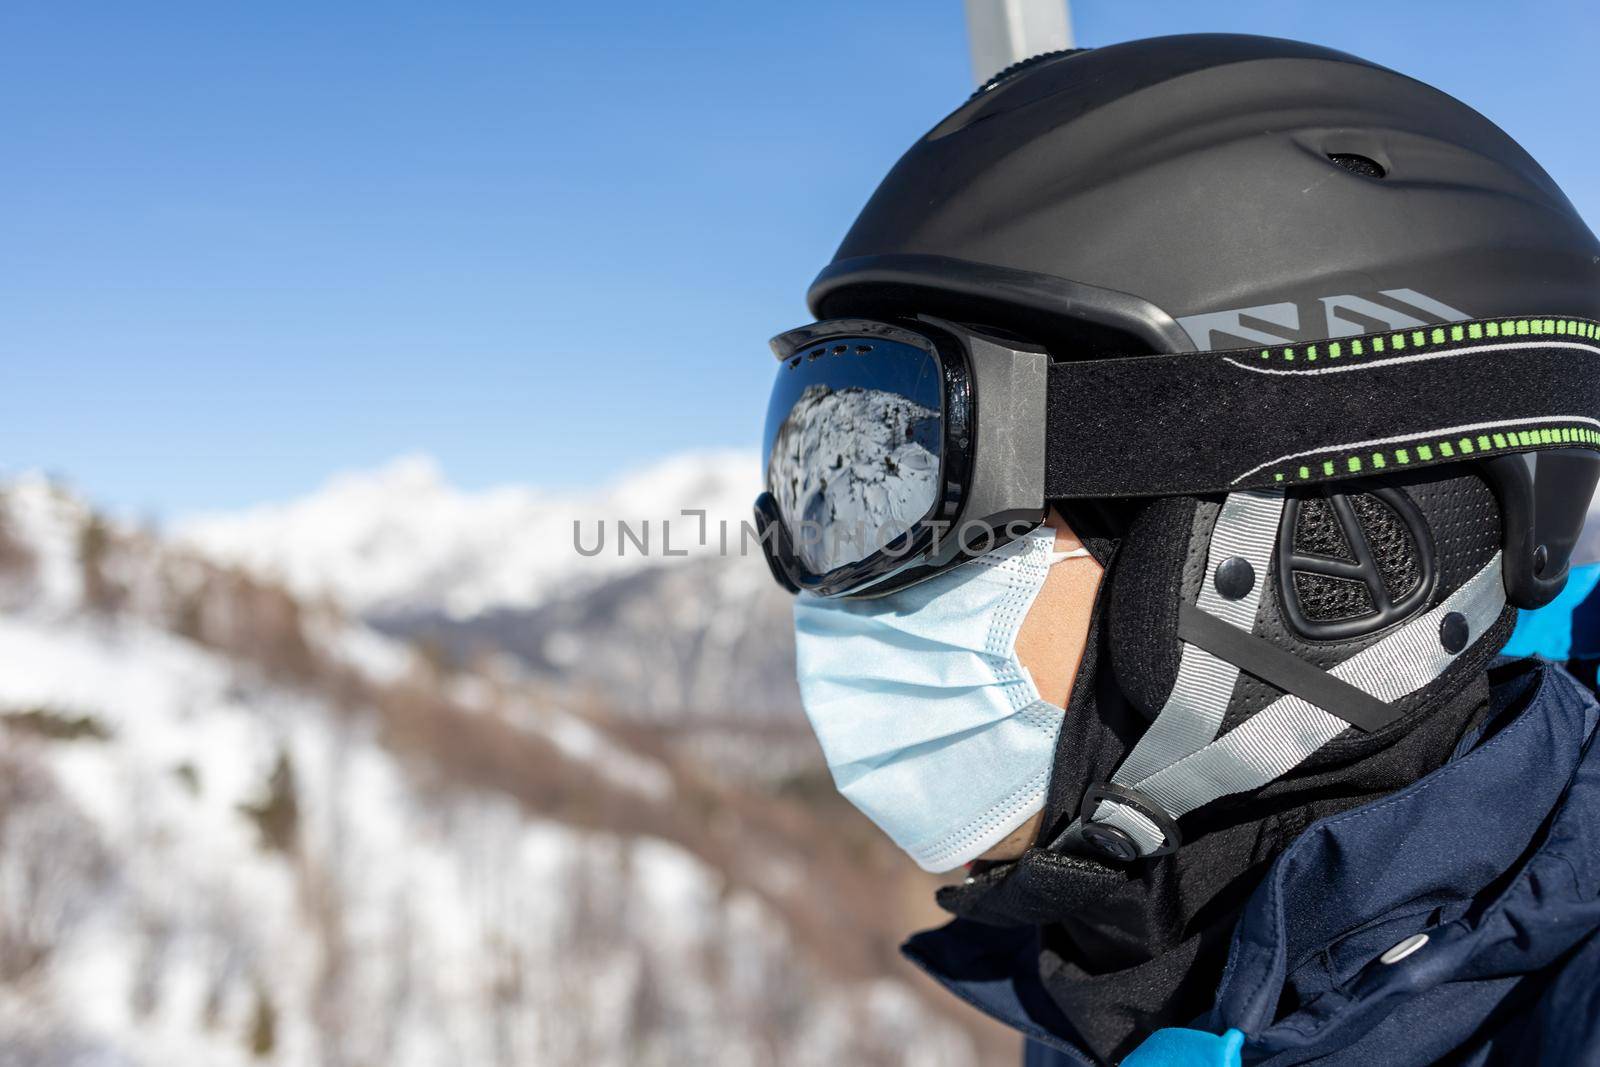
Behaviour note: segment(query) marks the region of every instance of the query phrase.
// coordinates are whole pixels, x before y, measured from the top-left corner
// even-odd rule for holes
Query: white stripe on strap
[[[1284,501],[1280,491],[1251,491],[1231,494],[1224,500],[1213,530],[1203,582],[1196,607],[1247,632],[1252,629],[1268,574]],[[1215,738],[1238,678],[1238,668],[1193,645],[1183,644],[1174,685],[1160,713],[1113,776],[1114,784],[1132,784],[1203,748]],[[1232,601],[1218,594],[1214,578],[1219,565],[1236,556],[1248,560],[1257,578],[1246,595]]]

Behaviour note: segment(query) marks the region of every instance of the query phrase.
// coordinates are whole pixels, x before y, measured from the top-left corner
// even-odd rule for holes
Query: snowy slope
[[[507,798],[465,791],[442,799],[419,792],[368,731],[293,693],[238,683],[231,665],[140,627],[68,626],[0,621],[0,709],[54,708],[95,719],[110,739],[64,741],[12,736],[0,751],[0,778],[6,779],[0,871],[5,927],[41,939],[48,955],[0,988],[0,1040],[37,1049],[36,1063],[68,1062],[64,1049],[90,1048],[112,1063],[217,1065],[254,1062],[253,1045],[272,1063],[506,1064],[767,1063],[764,1041],[792,1041],[792,1062],[849,1062],[857,1028],[907,1042],[907,1063],[961,1063],[971,1045],[892,981],[832,993],[792,974],[794,950],[768,908],[746,890],[724,897],[725,878],[668,841],[583,831],[525,815]],[[294,770],[299,839],[291,852],[268,850],[242,810],[266,796],[280,754]],[[791,1034],[761,1032],[790,1010],[803,1016]]]
[[[732,802],[534,690],[491,675],[438,677],[408,648],[132,533],[101,527],[81,504],[36,480],[0,489],[0,1065],[446,1065],[975,1063],[986,1039],[941,1016],[888,960],[882,918],[893,877],[827,866],[833,828],[793,808],[754,823],[767,801]],[[702,811],[721,803],[709,832]]]
[[[720,522],[736,537],[758,491],[759,465],[753,454],[726,452],[689,454],[670,458],[595,491],[555,494],[517,485],[469,493],[448,485],[435,462],[424,456],[405,457],[375,471],[340,474],[307,498],[234,513],[196,516],[176,524],[175,536],[215,558],[235,562],[280,579],[302,596],[330,595],[358,613],[387,615],[436,611],[463,619],[493,609],[514,609],[538,603],[556,589],[584,585],[683,557],[662,555],[662,523],[670,523],[671,551],[702,557],[715,546]],[[619,521],[638,534],[650,522],[650,557],[618,538]],[[594,557],[580,554],[574,543],[574,522],[580,522],[581,544],[593,549],[605,524],[604,550]],[[681,514],[686,509],[704,509],[709,545],[700,545],[701,518]]]

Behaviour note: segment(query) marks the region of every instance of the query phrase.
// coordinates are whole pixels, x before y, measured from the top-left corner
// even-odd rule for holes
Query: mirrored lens
[[[785,361],[778,371],[765,426],[766,481],[801,564],[815,576],[861,561],[885,549],[931,513],[938,498],[942,445],[940,369],[934,355],[912,344],[876,337],[833,338],[811,345]]]

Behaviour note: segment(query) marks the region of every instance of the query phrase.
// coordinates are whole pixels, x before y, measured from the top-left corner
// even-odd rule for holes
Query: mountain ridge
[[[593,489],[558,493],[514,484],[469,492],[451,486],[437,462],[424,454],[405,455],[370,471],[343,471],[306,496],[231,512],[203,513],[179,518],[172,526],[173,538],[206,554],[280,581],[303,597],[329,597],[357,614],[437,613],[466,619],[490,610],[534,607],[557,590],[599,583],[632,571],[716,553],[724,529],[735,552],[760,481],[755,456],[735,450],[687,453],[664,458]]]

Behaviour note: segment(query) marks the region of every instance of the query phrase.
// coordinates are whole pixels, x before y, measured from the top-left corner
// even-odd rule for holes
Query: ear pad
[[[1179,601],[1195,599],[1204,571],[1210,531],[1219,506],[1190,496],[1153,499],[1137,514],[1119,548],[1109,578],[1108,654],[1117,685],[1133,706],[1153,719],[1166,701],[1176,678],[1180,654],[1177,626]]]
[[[1499,513],[1493,493],[1476,470],[1454,467],[1290,495],[1253,633],[1325,671],[1376,642],[1407,619],[1442,602],[1490,560],[1500,544]],[[1177,497],[1149,501],[1133,518],[1117,552],[1109,578],[1107,650],[1116,683],[1132,705],[1149,718],[1158,715],[1174,685],[1181,651],[1177,635],[1178,601],[1195,602],[1205,575],[1210,540],[1221,502],[1211,498]],[[1268,684],[1247,675],[1239,679],[1223,723],[1224,732],[1282,695]],[[1340,581],[1339,566],[1361,574]],[[1368,566],[1353,568],[1358,557]]]
[[[1428,600],[1438,577],[1432,533],[1426,520],[1410,495],[1394,487],[1376,487],[1360,492],[1331,489],[1320,495],[1290,496],[1285,503],[1276,558],[1278,590],[1283,613],[1294,630],[1304,637],[1326,641],[1367,635],[1412,616]]]
[[[1410,619],[1442,603],[1490,561],[1501,546],[1500,512],[1494,495],[1478,470],[1454,465],[1370,482],[1354,482],[1293,494],[1286,505],[1267,594],[1263,598],[1254,633],[1322,670],[1329,670],[1381,640]],[[1514,615],[1508,608],[1500,622],[1436,682],[1396,702],[1405,713],[1387,732],[1404,732],[1413,713],[1438,703],[1440,693],[1459,687],[1503,643]],[[1281,692],[1249,675],[1240,676],[1221,727],[1224,733],[1277,699]],[[1351,731],[1319,750],[1306,766],[1356,756],[1386,742],[1385,737]],[[1350,585],[1323,582],[1331,564],[1365,559],[1371,566],[1351,569]]]

